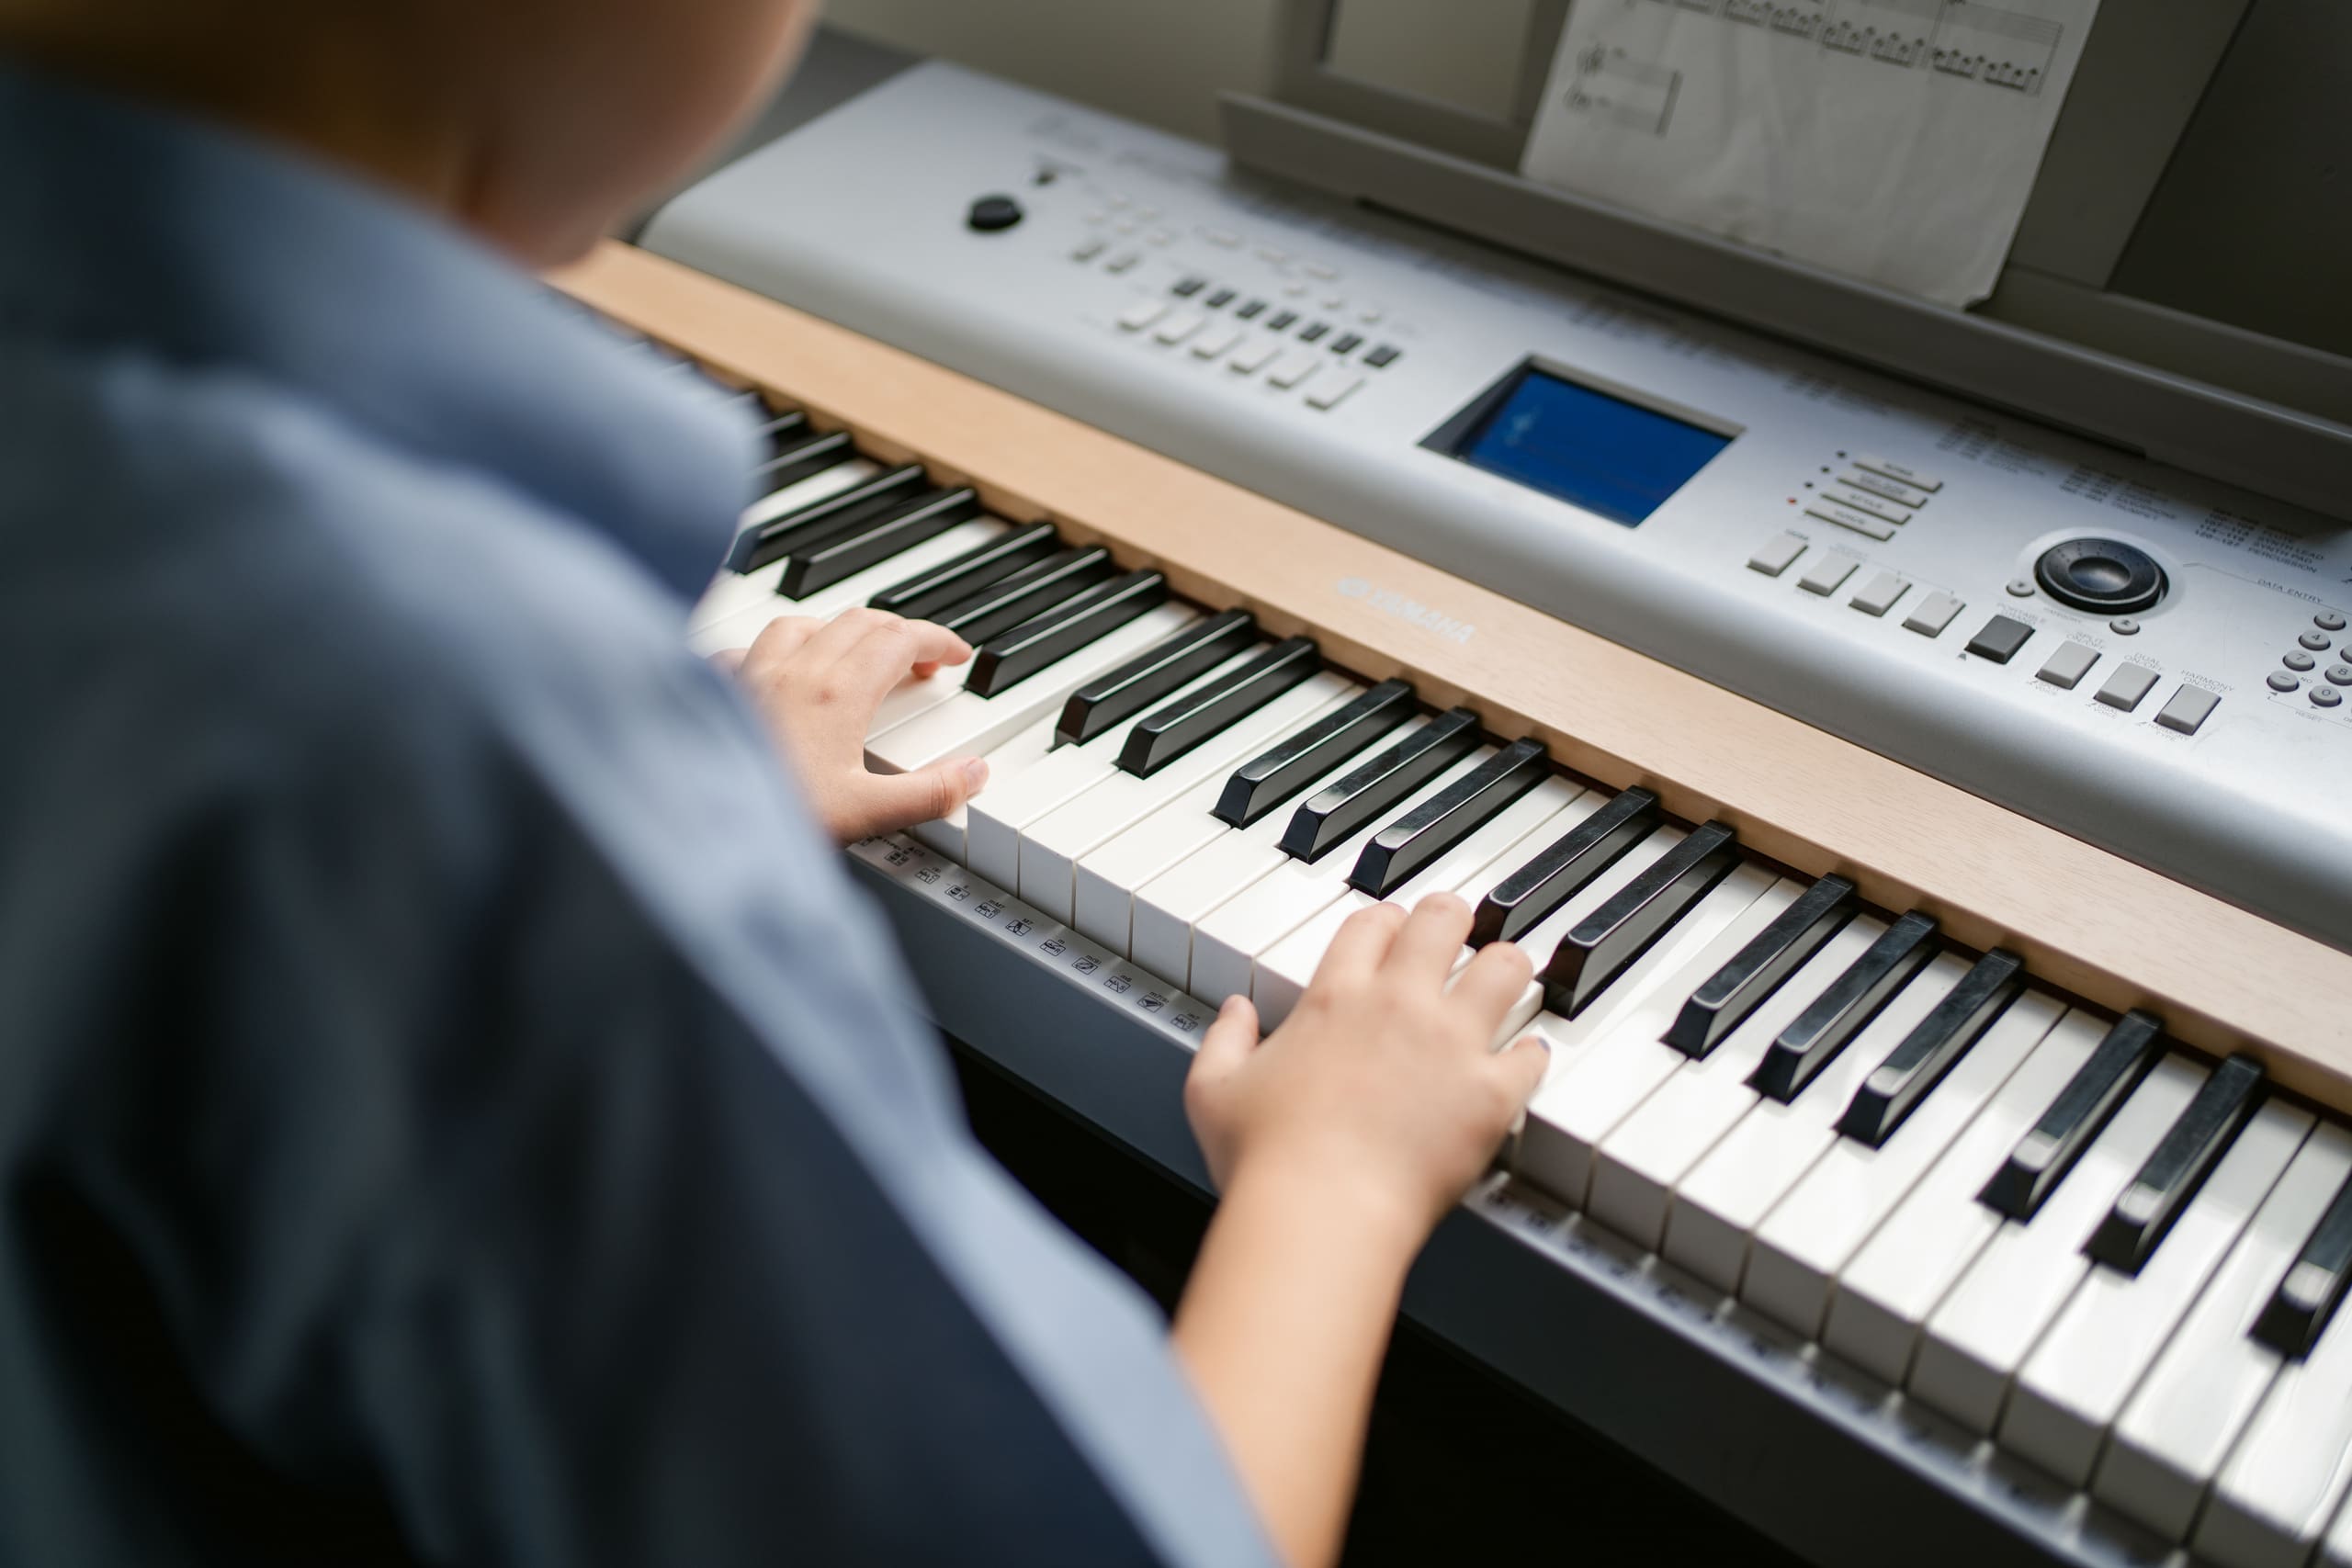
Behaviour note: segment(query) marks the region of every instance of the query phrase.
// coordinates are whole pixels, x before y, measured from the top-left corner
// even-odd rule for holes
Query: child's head
[[[422,197],[527,263],[546,265],[577,254],[636,204],[690,168],[764,92],[798,51],[816,0],[0,0],[0,50],[302,145]]]

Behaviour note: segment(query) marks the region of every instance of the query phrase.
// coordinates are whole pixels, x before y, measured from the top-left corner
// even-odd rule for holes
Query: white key
[[[1193,312],[1179,311],[1170,315],[1160,321],[1152,335],[1159,343],[1171,345],[1180,344],[1198,331],[1204,323],[1204,318]]]
[[[1193,933],[1190,991],[1205,1001],[1220,1003],[1229,995],[1249,993],[1256,957],[1340,897],[1346,890],[1345,879],[1368,840],[1422,799],[1447,787],[1493,755],[1494,748],[1477,748],[1311,863],[1288,858],[1255,884],[1215,908],[1198,922]]]
[[[1793,901],[1802,886],[1749,863],[1739,866],[1607,988],[1579,1018],[1546,1024],[1546,1038],[1555,1038],[1603,1014],[1588,1031],[1592,1042],[1571,1066],[1550,1070],[1530,1104],[1515,1167],[1521,1175],[1575,1207],[1584,1207],[1590,1180],[1593,1151],[1602,1139],[1689,1058],[1663,1042],[1662,1036],[1690,995]]]
[[[1133,956],[1133,914],[1136,892],[1180,863],[1236,830],[1212,814],[1227,780],[1213,775],[1081,858],[1075,873],[1076,927],[1082,934],[1125,957]]]
[[[2076,1010],[2063,1018],[1841,1272],[1822,1337],[1833,1351],[1894,1385],[1906,1378],[1925,1320],[2004,1223],[2001,1213],[1977,1201],[1977,1195],[2095,1050],[2109,1026],[2106,1021]]]
[[[989,785],[971,802],[968,863],[974,870],[1009,889],[1018,886],[1020,834],[1023,828],[1114,773],[1127,734],[1161,705],[1155,703],[1083,744],[1062,746],[1015,779],[998,782],[992,775]],[[1225,661],[1170,694],[1171,698],[1224,677],[1246,664],[1259,650],[1252,649]]]
[[[1210,814],[1222,795],[1226,779],[1213,776],[1082,858],[1078,868],[1076,896],[1079,929],[1134,957],[1134,924],[1137,893],[1190,859],[1232,836],[1251,834],[1270,847],[1291,814],[1288,809],[1270,810],[1246,829],[1237,830]],[[1374,755],[1390,741],[1384,738],[1293,796],[1301,800]],[[1189,964],[1189,923],[1182,940],[1182,961]]]
[[[1324,672],[1287,692],[1147,778],[1116,771],[1080,795],[1023,829],[1019,846],[1020,891],[1023,898],[1066,924],[1074,919],[1075,867],[1082,857],[1208,777],[1223,777],[1243,761],[1262,751],[1276,739],[1349,700],[1358,689],[1342,677]]]
[[[2096,1266],[2021,1369],[1998,1435],[2002,1444],[2078,1487],[2088,1484],[2105,1431],[2297,1152],[2312,1124],[2312,1115],[2275,1100],[2260,1108],[2136,1278]]]
[[[1912,1393],[1980,1434],[1993,1431],[2012,1377],[2091,1266],[2080,1247],[2207,1077],[2206,1069],[2179,1055],[2159,1062],[2030,1224],[2003,1225],[1928,1319],[1907,1384]]]
[[[2341,1317],[2323,1332],[2307,1359],[2285,1362],[2220,1472],[2194,1539],[2195,1550],[2224,1568],[2301,1568],[2352,1487],[2352,1330]]]
[[[1768,1215],[1754,1239],[1740,1296],[1751,1305],[1810,1338],[1819,1337],[1837,1276],[2022,1063],[2066,1010],[2057,999],[2038,990],[2028,990],[2003,1012],[1887,1141],[1877,1149],[1852,1139],[1840,1139]]]
[[[1173,604],[1160,605],[1005,691],[987,699],[962,689],[937,705],[869,739],[865,750],[869,766],[883,772],[910,772],[956,754],[987,752],[1037,719],[1057,711],[1071,691],[1197,618],[1196,612]]]
[[[1772,1207],[1838,1138],[1835,1127],[1857,1087],[1967,972],[1964,962],[1945,953],[1914,976],[1870,1023],[1788,1104],[1760,1098],[1683,1182],[1675,1196],[1664,1236],[1664,1255],[1725,1292],[1736,1292],[1746,1263],[1750,1237]]]
[[[2352,1501],[2347,1501],[2339,1513],[2315,1561],[2316,1568],[2352,1568]]]
[[[1499,857],[1510,852],[1532,831],[1559,814],[1583,792],[1579,787],[1557,777],[1546,779],[1395,890],[1387,899],[1409,909],[1430,893],[1453,890]],[[1339,901],[1268,951],[1258,962],[1252,983],[1252,998],[1265,1029],[1277,1027],[1304,991],[1338,930],[1349,916],[1379,901],[1351,887]]]
[[[2352,1130],[2324,1122],[2312,1131],[2114,1422],[2090,1488],[2100,1500],[2173,1540],[2186,1539],[2208,1487],[2275,1378],[2283,1359],[2250,1333],[2257,1316],[2352,1168]]]
[[[1188,984],[1193,929],[1199,919],[1285,863],[1278,843],[1297,805],[1392,747],[1409,726],[1402,726],[1386,733],[1245,829],[1222,834],[1134,889],[1131,907],[1134,959],[1137,964],[1182,984]]]
[[[1601,1142],[1590,1186],[1589,1211],[1604,1224],[1655,1251],[1661,1246],[1674,1191],[1710,1150],[1741,1120],[1759,1097],[1746,1083],[1777,1034],[1837,979],[1883,932],[1884,925],[1870,916],[1859,916],[1825,944],[1702,1060],[1687,1062]]]
[[[1008,525],[990,518],[977,518],[962,524],[803,600],[792,601],[769,593],[757,604],[689,632],[688,645],[703,656],[722,649],[746,648],[773,619],[793,615],[828,618],[911,576],[945,562],[1001,535]],[[959,668],[954,678],[960,682],[962,672]]]
[[[741,515],[737,534],[831,497],[876,476],[883,470],[868,459],[852,457],[759,499]],[[690,631],[774,597],[784,568],[779,560],[745,574],[722,570],[688,619]]]

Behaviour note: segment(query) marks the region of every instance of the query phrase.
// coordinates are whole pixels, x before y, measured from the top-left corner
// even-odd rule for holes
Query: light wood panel
[[[926,461],[942,479],[975,486],[993,510],[1018,520],[1050,518],[1078,541],[1108,543],[1125,564],[1159,566],[1183,595],[1216,607],[1247,606],[1274,633],[1313,632],[1333,660],[1372,679],[1402,674],[1435,703],[1467,702],[1502,736],[1537,735],[1569,767],[1609,785],[1646,784],[1684,818],[1727,820],[1751,848],[1810,874],[1839,871],[1880,906],[1931,911],[1960,942],[2017,950],[2040,979],[2108,1009],[2155,1008],[2180,1039],[2211,1051],[2252,1050],[2285,1086],[2352,1111],[2352,956],[1533,609],[1052,411],[640,251],[614,243],[554,280],[581,299],[808,412],[820,426],[852,428],[879,457]],[[1476,628],[1464,643],[1412,624],[1340,585],[1374,583]]]

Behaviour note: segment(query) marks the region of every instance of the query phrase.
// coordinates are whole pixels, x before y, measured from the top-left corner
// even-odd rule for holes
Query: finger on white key
[[[1194,618],[1196,613],[1173,604],[1149,610],[1076,652],[992,697],[983,697],[968,689],[869,739],[866,750],[869,766],[884,772],[913,771],[955,755],[984,753],[1040,717],[1050,716],[1080,684]]]

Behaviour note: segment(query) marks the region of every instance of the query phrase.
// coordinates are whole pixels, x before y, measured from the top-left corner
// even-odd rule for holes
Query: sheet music
[[[1527,176],[1947,304],[1966,305],[1990,293],[2012,239],[2098,6],[2092,0],[1575,0],[1521,166]]]

